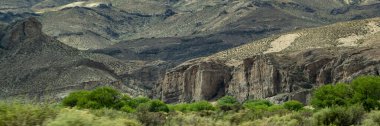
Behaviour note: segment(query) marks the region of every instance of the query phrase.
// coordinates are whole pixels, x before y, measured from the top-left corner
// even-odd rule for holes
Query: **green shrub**
[[[319,108],[338,106],[346,106],[360,103],[368,111],[380,108],[380,103],[378,102],[380,99],[380,94],[377,92],[380,92],[380,77],[376,76],[361,76],[353,80],[351,84],[347,84],[327,85],[323,86],[317,89],[313,94],[311,103],[314,107]]]
[[[362,124],[362,126],[380,126],[380,111],[373,111],[369,113],[364,117],[366,117]]]
[[[163,102],[159,100],[153,100],[149,102],[150,106],[149,111],[152,112],[169,112],[169,109],[167,105]]]
[[[87,104],[88,100],[88,96],[90,93],[90,91],[86,91],[82,90],[83,91],[76,91],[71,93],[62,100],[62,104],[65,106],[73,107],[78,105],[80,104],[81,106]]]
[[[235,110],[239,110],[240,106],[240,104],[234,97],[230,96],[225,96],[221,98],[217,101],[217,105],[219,108],[220,109],[224,111]]]
[[[364,100],[362,103],[363,106],[366,111],[371,111],[372,110],[379,109],[380,108],[380,104],[379,101],[372,99],[369,98],[369,99]]]
[[[380,100],[380,93],[379,95],[380,89],[380,77],[376,76],[362,76],[353,80],[351,84],[356,93],[355,92],[355,96],[356,100],[360,100],[362,101],[368,99]]]
[[[357,103],[362,103],[363,107],[368,111],[373,110],[371,109],[376,109],[378,108],[380,104],[379,104],[378,100],[380,100],[380,77],[374,76],[362,76],[353,80],[353,81],[351,84],[355,92],[354,97],[354,102]]]
[[[287,110],[283,107],[285,106],[279,105],[273,105],[269,107],[266,109],[270,112],[280,111]]]
[[[159,100],[151,100],[153,101],[148,101],[150,102],[140,104],[137,108],[137,111],[141,113],[148,112],[169,112],[169,108],[166,104]]]
[[[62,100],[62,104],[65,106],[73,107],[75,106],[81,108],[90,108],[94,109],[107,108],[114,108],[118,109],[122,106],[123,106],[120,101],[122,95],[116,90],[110,87],[99,87],[92,91],[78,91],[70,93],[69,95]]]
[[[347,126],[354,125],[358,124],[361,120],[362,117],[365,112],[363,108],[362,107],[358,105],[353,105],[355,106],[345,107],[338,107],[326,108],[322,109],[313,115],[314,124],[317,125],[328,125]]]
[[[116,109],[120,109],[125,106],[130,106],[131,102],[132,102],[133,98],[132,99],[129,95],[123,94],[119,100],[117,101],[119,102],[114,105],[115,110]]]
[[[274,104],[270,102],[271,101],[260,99],[262,100],[249,100],[245,102],[245,104],[250,103],[248,104],[258,105],[262,105],[271,106]]]
[[[29,126],[42,125],[44,121],[48,119],[49,118],[53,118],[56,116],[57,112],[52,108],[46,105],[40,104],[25,104],[14,102],[10,103],[0,102],[0,126]]]
[[[135,112],[135,109],[134,109],[127,105],[124,106],[119,110],[129,113]]]
[[[244,102],[243,106],[245,109],[254,110],[267,110],[270,106],[274,105],[269,101],[267,100],[249,100],[245,102]]]
[[[137,108],[140,104],[146,103],[150,101],[150,99],[145,97],[139,97],[132,99],[128,104],[129,106],[133,108]]]
[[[207,101],[197,101],[199,102],[189,103],[182,103],[173,105],[169,105],[171,106],[169,107],[171,111],[179,111],[184,112],[199,111],[210,110],[214,110],[216,109],[212,104]]]
[[[344,106],[349,105],[354,93],[354,92],[350,85],[346,84],[338,84],[336,85],[326,85],[322,86],[315,90],[312,96],[311,104],[316,108],[322,108],[336,106]]]
[[[89,100],[93,101],[93,104],[97,103],[99,105],[93,105],[97,107],[99,106],[102,107],[113,108],[115,104],[117,104],[119,101],[120,96],[121,98],[121,93],[120,93],[116,90],[110,87],[100,87],[90,92],[90,94],[88,96]]]
[[[190,104],[189,106],[188,104],[188,110],[191,111],[196,111],[211,110],[215,110],[215,107],[210,103],[206,101],[198,101],[200,102],[195,102]]]
[[[179,104],[170,105],[168,106],[170,110],[171,111],[175,111],[188,112],[189,110],[189,106],[190,104],[185,103],[181,103]]]
[[[113,119],[106,117],[98,117],[94,115],[89,112],[84,110],[64,109],[57,115],[56,119],[49,120],[45,122],[45,126],[140,126],[141,124],[137,121],[124,118],[117,118]]]
[[[283,104],[284,108],[289,109],[287,110],[297,111],[301,110],[304,106],[304,104],[298,101],[292,100],[290,101],[288,101]]]

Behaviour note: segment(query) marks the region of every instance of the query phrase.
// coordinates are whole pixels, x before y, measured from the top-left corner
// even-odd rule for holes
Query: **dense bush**
[[[135,109],[141,104],[147,103],[151,100],[148,98],[144,97],[130,98],[130,97],[126,95],[122,97],[120,101],[118,106],[122,106],[118,108],[121,109],[119,110],[130,113],[137,111]]]
[[[88,99],[95,104],[96,108],[105,108],[103,107],[109,108],[113,108],[115,104],[117,104],[118,103],[121,96],[121,93],[114,89],[109,87],[102,87],[98,88],[94,89],[96,90],[90,91],[92,92],[88,95]]]
[[[62,104],[65,106],[73,107],[78,105],[79,106],[84,106],[89,100],[88,101],[88,96],[90,93],[90,91],[76,91],[71,93],[66,97],[62,100]]]
[[[168,112],[169,110],[168,106],[163,102],[159,100],[153,100],[149,102],[148,101],[149,107],[149,111],[152,112]]]
[[[238,110],[240,108],[240,104],[234,97],[230,96],[225,96],[221,98],[217,101],[217,105],[219,108],[220,109],[224,111],[234,110]]]
[[[188,108],[189,104],[185,103],[178,103],[180,104],[176,104],[168,105],[170,111],[177,111],[184,112],[188,112]]]
[[[196,111],[211,110],[215,110],[215,107],[210,103],[206,101],[201,101],[192,103],[188,106],[188,110],[191,111]]]
[[[254,110],[267,110],[270,106],[274,105],[269,101],[267,100],[249,100],[245,102],[244,102],[243,106],[245,109]]]
[[[363,76],[355,79],[351,84],[355,92],[354,97],[354,99],[353,99],[355,103],[362,103],[363,107],[368,111],[379,108],[380,104],[378,101],[379,99],[380,101],[380,77],[374,76]]]
[[[380,100],[380,77],[372,76],[361,76],[352,81],[352,86],[355,92],[354,98],[355,96],[355,100],[360,100],[362,101],[368,99]]]
[[[146,103],[150,101],[150,99],[145,97],[138,97],[131,100],[131,101],[126,104],[133,108],[137,108],[140,104]]]
[[[312,96],[311,104],[315,107],[318,108],[322,108],[336,106],[344,106],[349,105],[354,93],[353,89],[347,84],[338,84],[336,85],[326,85],[322,86],[315,90]]]
[[[345,107],[339,107],[325,108],[317,112],[313,115],[313,118],[315,125],[328,125],[347,126],[359,124],[360,120],[361,122],[362,117],[365,112],[363,108],[362,107],[358,105],[353,105],[355,106]]]
[[[109,87],[101,87],[91,91],[79,91],[71,93],[66,97],[62,100],[63,105],[73,107],[75,106],[81,108],[90,108],[94,109],[105,108],[112,108],[117,107],[114,105],[118,105],[119,100],[121,96],[121,94],[117,91],[116,90]]]
[[[374,99],[369,98],[367,99],[363,101],[362,100],[362,104],[365,110],[367,111],[376,110],[374,109],[379,109],[380,108],[380,104],[378,100],[374,100]]]
[[[120,109],[120,110],[128,113],[132,113],[136,111],[135,109],[127,105],[126,105],[121,108]]]
[[[361,104],[368,111],[380,108],[380,104],[379,102],[380,98],[380,94],[377,92],[380,92],[380,77],[374,76],[361,76],[353,80],[351,84],[347,84],[327,85],[323,86],[314,91],[311,103],[314,107],[319,108],[338,106],[346,106],[354,104]]]
[[[97,109],[106,108],[110,108],[123,111],[126,112],[131,113],[136,111],[135,109],[142,104],[149,103],[152,107],[148,108],[153,110],[147,110],[149,111],[163,111],[167,112],[168,110],[166,104],[158,100],[152,101],[149,98],[143,97],[132,98],[127,95],[123,94],[112,88],[108,87],[99,87],[92,91],[78,91],[70,93],[69,95],[62,100],[62,104],[65,106],[82,108]]]
[[[290,101],[288,101],[283,104],[284,108],[289,109],[287,110],[297,111],[301,110],[304,106],[304,104],[298,101],[292,100]]]
[[[189,103],[183,103],[172,105],[171,104],[169,108],[174,111],[188,112],[195,111],[211,110],[215,110],[216,109],[210,102],[206,101],[197,101],[199,102]]]
[[[29,126],[42,125],[45,120],[49,118],[53,118],[57,115],[57,111],[51,107],[47,105],[37,104],[25,104],[14,102],[10,103],[0,102],[0,126]]]

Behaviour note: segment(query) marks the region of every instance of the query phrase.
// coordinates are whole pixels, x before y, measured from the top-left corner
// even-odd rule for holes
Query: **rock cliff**
[[[375,75],[380,75],[380,50],[377,46],[373,48],[362,48],[358,49],[348,48],[340,48],[338,52],[334,49],[314,49],[286,54],[267,54],[254,56],[243,60],[241,64],[231,67],[223,63],[216,61],[201,62],[180,66],[166,74],[165,78],[162,83],[162,99],[167,102],[187,102],[201,100],[212,100],[225,94],[234,96],[241,101],[249,99],[262,99],[267,98],[279,102],[294,99],[306,102],[309,96],[309,91],[314,87],[325,84],[330,83],[347,82],[360,75],[364,75],[368,74]]]
[[[167,72],[161,83],[157,88],[157,92],[163,100],[170,103],[175,102],[187,102],[201,100],[212,100],[225,95],[231,95],[242,101],[249,99],[267,99],[277,102],[281,102],[293,99],[307,102],[312,89],[321,85],[330,83],[349,82],[354,78],[361,75],[380,75],[380,40],[378,39],[379,31],[373,29],[378,29],[379,19],[374,19],[370,20],[341,23],[324,27],[298,31],[255,42],[251,45],[245,45],[207,57],[197,59],[186,62]],[[356,33],[355,27],[350,27],[345,35],[337,35],[342,37],[333,38],[329,46],[321,47],[324,40],[319,40],[319,46],[306,48],[302,48],[296,47],[321,39],[317,33],[307,39],[303,38],[311,33],[320,32],[319,34],[328,34],[335,33],[338,27],[345,27],[356,23],[357,27],[367,28],[368,32]],[[351,40],[356,44],[350,45],[342,44],[339,40],[356,36],[357,33],[367,37]],[[295,34],[300,34],[294,39],[290,39],[286,37]],[[281,44],[277,48],[276,44]],[[340,46],[335,44],[340,43]]]

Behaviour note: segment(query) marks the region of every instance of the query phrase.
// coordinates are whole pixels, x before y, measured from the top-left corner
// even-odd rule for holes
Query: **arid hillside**
[[[217,53],[213,55],[188,61],[168,71],[156,91],[157,95],[167,102],[186,102],[202,100],[213,100],[225,95],[231,95],[236,97],[241,101],[253,98],[258,99],[264,98],[277,102],[281,102],[293,99],[308,102],[309,96],[312,89],[321,85],[330,83],[347,82],[360,75],[379,75],[380,71],[379,46],[380,48],[380,18],[338,23],[321,27],[305,29],[282,34],[260,40],[228,50]]]

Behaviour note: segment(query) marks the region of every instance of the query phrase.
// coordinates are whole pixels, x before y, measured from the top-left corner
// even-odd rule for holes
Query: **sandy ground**
[[[301,34],[299,33],[295,33],[293,34],[289,34],[280,36],[280,37],[275,40],[271,42],[271,48],[269,48],[266,52],[265,50],[264,54],[268,53],[279,52],[285,49],[291,45],[297,38],[301,36]]]
[[[44,13],[54,11],[58,11],[66,8],[75,7],[86,7],[90,8],[97,7],[102,4],[106,4],[108,3],[100,2],[87,2],[81,1],[79,2],[75,2],[61,6],[52,8],[48,8],[37,10],[34,11],[37,13]]]
[[[363,35],[358,35],[354,34],[350,36],[343,38],[339,38],[338,41],[340,44],[339,46],[358,46],[358,43],[357,43],[359,40],[367,38],[369,36],[376,34],[378,32],[380,32],[380,27],[377,22],[371,22],[367,24],[368,32],[367,34]]]

